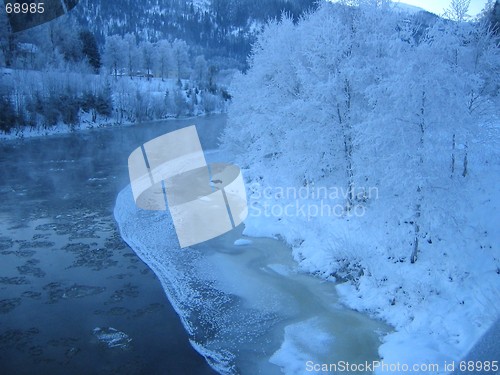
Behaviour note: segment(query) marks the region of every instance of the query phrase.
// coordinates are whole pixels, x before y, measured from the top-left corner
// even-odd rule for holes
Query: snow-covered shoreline
[[[405,364],[420,367],[438,363],[443,374],[444,363],[459,362],[500,315],[495,305],[500,288],[497,271],[483,259],[475,259],[473,253],[466,253],[454,261],[448,258],[446,250],[465,245],[459,239],[453,244],[428,246],[433,254],[421,254],[416,264],[384,258],[384,252],[377,248],[384,243],[384,231],[397,229],[398,225],[394,223],[382,223],[377,227],[369,224],[377,221],[375,216],[388,218],[387,211],[378,203],[362,217],[348,221],[336,220],[329,217],[280,217],[250,216],[245,222],[245,235],[279,237],[285,240],[293,249],[294,258],[299,264],[302,271],[317,275],[331,281],[335,281],[335,276],[340,270],[347,279],[336,286],[340,301],[350,308],[365,313],[374,318],[383,320],[395,328],[395,332],[388,334],[379,349],[379,354],[386,364]],[[292,200],[272,199],[264,203],[269,207],[284,207],[296,204]],[[315,206],[318,202],[305,200],[299,203],[307,207]],[[339,264],[335,258],[339,253],[344,254],[345,264]],[[254,212],[264,212],[262,200],[250,203],[261,207]],[[451,243],[455,235],[450,231],[445,235]],[[495,232],[493,223],[487,230],[492,236]],[[498,201],[492,205],[491,218],[498,205]],[[402,374],[406,371],[389,371],[394,374]],[[458,279],[449,281],[447,274]],[[429,371],[412,371],[416,373],[425,374]],[[494,249],[488,249],[490,254],[494,257]],[[434,254],[443,251],[445,256]]]
[[[174,121],[194,119],[223,114],[223,112],[216,112],[208,114],[202,114],[193,116],[170,117],[162,119],[149,120],[140,122],[124,122],[120,123],[115,120],[102,121],[94,123],[89,121],[83,121],[81,124],[71,127],[65,124],[59,124],[55,126],[47,128],[39,127],[33,128],[29,127],[25,127],[20,130],[9,133],[0,132],[0,141],[18,140],[61,135],[101,129],[125,127],[138,126],[145,124],[161,123],[167,121]]]
[[[499,255],[500,234],[497,227],[500,198],[494,191],[500,171],[498,150],[483,152],[485,143],[498,139],[498,122],[484,126],[489,128],[487,140],[479,135],[469,147],[469,162],[476,167],[469,171],[467,183],[457,181],[447,187],[434,186],[430,188],[426,203],[432,213],[431,222],[415,263],[409,261],[413,236],[411,216],[405,220],[405,207],[399,206],[404,202],[393,196],[391,191],[381,186],[350,211],[346,211],[342,186],[296,186],[287,183],[286,171],[274,172],[254,165],[243,171],[248,181],[255,181],[247,183],[250,211],[246,221],[244,234],[248,236],[282,238],[292,249],[293,255],[301,270],[338,283],[336,287],[341,302],[350,308],[381,320],[394,327],[395,331],[385,336],[378,353],[385,364],[407,364],[414,374],[429,374],[429,365],[439,365],[439,370],[431,373],[445,374],[451,370],[444,365],[455,362],[455,368],[482,336],[500,317],[497,301],[500,297]],[[383,371],[379,368],[375,373],[405,374],[405,370]],[[260,176],[274,183],[268,186],[257,182]],[[449,199],[452,191],[457,191],[455,198]],[[486,358],[492,362],[498,358]],[[361,187],[359,191],[370,191]]]

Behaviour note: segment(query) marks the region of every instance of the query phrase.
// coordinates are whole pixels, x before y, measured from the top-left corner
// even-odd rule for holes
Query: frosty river
[[[113,216],[116,195],[128,184],[127,155],[139,144],[175,128],[193,124],[187,120],[165,122],[131,127],[83,131],[73,134],[0,143],[0,258],[0,373],[4,375],[39,374],[156,374],[177,373],[214,374],[201,355],[193,350],[178,317],[168,303],[158,280],[150,270],[120,238]],[[93,329],[111,327],[128,335],[133,340],[125,347],[110,347],[99,341]],[[214,134],[213,140],[206,136],[204,140],[214,145],[220,122],[215,118],[196,119]]]
[[[106,374],[165,374],[169,373],[206,374],[214,373],[193,346],[220,372],[252,374],[306,373],[306,363],[362,362],[378,359],[379,335],[387,331],[387,326],[345,308],[337,302],[334,285],[299,272],[286,246],[274,239],[254,238],[241,247],[233,244],[242,237],[242,226],[223,236],[186,250],[179,249],[166,213],[140,211],[136,208],[128,187],[127,159],[130,152],[144,142],[174,129],[196,124],[204,150],[215,149],[218,136],[226,121],[224,115],[188,120],[170,121],[124,128],[104,129],[31,140],[6,142],[0,146],[1,193],[0,224],[0,366],[5,374],[56,374],[79,373]],[[133,249],[123,242],[113,216],[113,209],[122,236]],[[102,341],[104,336],[114,340]]]

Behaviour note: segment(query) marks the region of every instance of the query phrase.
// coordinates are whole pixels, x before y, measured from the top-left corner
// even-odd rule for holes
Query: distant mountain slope
[[[257,29],[269,18],[279,17],[282,12],[288,12],[296,18],[306,11],[317,6],[313,0],[153,0],[82,0],[78,6],[72,11],[72,15],[77,18],[80,24],[85,25],[96,35],[98,42],[102,43],[106,35],[133,33],[140,40],[156,41],[163,38],[172,39],[179,38],[200,49],[200,53],[204,53],[208,57],[222,56],[244,63]]]

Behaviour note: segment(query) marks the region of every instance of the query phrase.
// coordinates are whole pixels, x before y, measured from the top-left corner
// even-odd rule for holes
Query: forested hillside
[[[65,16],[32,29],[16,33],[11,30],[5,13],[0,13],[0,67],[5,67],[0,85],[0,130],[6,132],[19,132],[25,129],[51,128],[58,124],[66,124],[73,128],[83,124],[91,126],[107,123],[133,122],[224,111],[230,98],[224,85],[235,69],[244,69],[251,44],[267,20],[278,17],[285,12],[295,19],[308,10],[316,6],[312,0],[232,1],[182,1],[178,0],[118,1],[84,0]]]
[[[132,0],[113,1],[99,0],[82,0],[73,13],[79,24],[84,25],[95,35],[99,43],[103,43],[107,35],[124,35],[129,33],[135,35],[138,40],[154,42],[164,39],[172,40],[181,38],[200,54],[208,58],[230,59],[226,62],[243,66],[250,49],[250,45],[255,39],[256,33],[268,19],[278,17],[285,11],[296,19],[306,11],[316,8],[317,2],[310,0],[215,0],[211,1],[157,0],[136,1]]]

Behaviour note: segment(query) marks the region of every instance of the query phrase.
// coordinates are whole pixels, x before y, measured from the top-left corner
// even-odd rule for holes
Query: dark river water
[[[169,303],[159,282],[150,270],[121,239],[112,213],[117,193],[128,184],[127,158],[130,152],[148,140],[175,129],[196,123],[204,150],[213,149],[226,120],[223,115],[188,120],[167,121],[121,128],[101,129],[28,140],[1,142],[0,149],[0,370],[1,375],[33,374],[210,374],[214,373],[199,354],[190,347],[187,335]],[[94,334],[94,329],[111,327],[124,333],[131,341],[120,347],[109,347]]]

